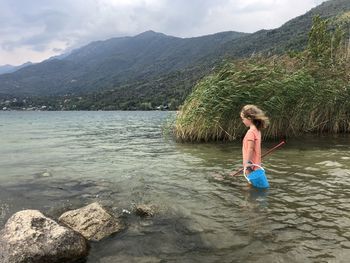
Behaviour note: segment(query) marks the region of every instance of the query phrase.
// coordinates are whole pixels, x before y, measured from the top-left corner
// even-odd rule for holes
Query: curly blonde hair
[[[254,105],[246,105],[242,108],[241,113],[241,115],[245,118],[251,120],[258,130],[260,130],[267,127],[269,124],[269,119],[261,109]]]

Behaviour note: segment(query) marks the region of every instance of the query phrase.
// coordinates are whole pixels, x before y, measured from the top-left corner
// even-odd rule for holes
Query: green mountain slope
[[[173,37],[151,31],[148,31],[134,37],[115,38],[104,41],[94,42],[73,52],[61,60],[55,59],[46,61],[23,69],[11,74],[0,75],[0,93],[26,96],[61,95],[68,93],[81,94],[93,91],[104,90],[132,82],[138,82],[179,70],[194,64],[199,59],[216,49],[226,42],[245,35],[244,33],[230,32],[225,32],[202,37],[185,39]]]
[[[235,57],[245,57],[257,52],[269,53],[281,53],[290,50],[301,50],[305,48],[307,44],[308,33],[312,24],[312,18],[317,15],[323,18],[327,18],[336,20],[336,18],[350,11],[350,1],[346,0],[330,0],[332,1],[327,1],[312,9],[308,12],[287,22],[279,28],[271,30],[262,30],[250,35],[229,42],[224,45],[223,52]]]

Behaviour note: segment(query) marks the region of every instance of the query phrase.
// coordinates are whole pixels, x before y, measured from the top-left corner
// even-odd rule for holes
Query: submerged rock
[[[59,221],[73,229],[83,235],[88,240],[98,241],[114,233],[121,231],[123,228],[123,226],[119,220],[107,212],[107,211],[96,202],[89,205],[79,209],[75,210],[69,211],[61,215]]]
[[[135,210],[136,214],[143,217],[147,216],[152,217],[155,215],[155,207],[151,205],[139,204],[141,205],[136,205]]]
[[[4,228],[0,232],[0,262],[7,263],[56,263],[72,262],[86,257],[88,253],[88,245],[86,239],[78,233],[68,228],[61,226],[53,220],[44,216],[40,211],[34,210],[23,210],[13,215],[7,222]]]

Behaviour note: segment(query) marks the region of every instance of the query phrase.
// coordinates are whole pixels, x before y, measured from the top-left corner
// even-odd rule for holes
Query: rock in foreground
[[[101,239],[119,231],[122,230],[122,225],[116,218],[111,215],[103,208],[96,202],[89,205],[79,209],[66,212],[59,219],[59,221],[80,233],[88,240],[97,241],[101,240]]]
[[[62,263],[73,262],[87,256],[88,250],[88,244],[84,237],[68,228],[61,226],[51,219],[44,216],[40,211],[34,210],[23,210],[13,215],[7,222],[4,228],[0,232],[0,262],[5,263],[54,263],[58,262]]]

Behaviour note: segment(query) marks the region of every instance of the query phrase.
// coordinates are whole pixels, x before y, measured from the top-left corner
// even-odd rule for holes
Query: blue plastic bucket
[[[254,164],[251,165],[256,166],[260,168],[251,172],[247,177],[245,173],[246,172],[246,168],[244,171],[244,175],[250,184],[251,183],[254,187],[259,188],[269,188],[269,183],[265,174],[265,171],[261,166]]]

